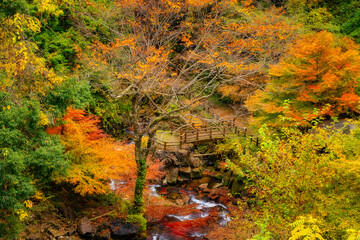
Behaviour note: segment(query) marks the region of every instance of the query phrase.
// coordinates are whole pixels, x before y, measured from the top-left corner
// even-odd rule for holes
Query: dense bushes
[[[271,132],[265,126],[259,130],[261,137],[260,149],[249,148],[247,144],[241,143],[242,140],[229,140],[227,144],[222,146],[223,149],[231,149],[232,155],[227,166],[233,169],[238,169],[238,173],[245,179],[248,196],[253,196],[252,202],[266,212],[270,218],[268,229],[278,239],[284,239],[290,232],[289,223],[293,222],[299,215],[312,215],[320,221],[323,235],[327,239],[341,239],[346,229],[359,228],[360,192],[359,188],[360,178],[359,162],[360,152],[357,147],[360,143],[360,129],[355,129],[348,136],[340,132],[314,128],[311,133],[304,134],[295,128],[282,128],[281,133],[275,134]]]

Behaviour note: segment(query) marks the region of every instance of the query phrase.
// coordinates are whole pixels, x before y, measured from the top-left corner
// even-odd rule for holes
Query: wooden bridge
[[[177,136],[170,141],[160,139],[155,137],[155,146],[164,150],[169,150],[182,149],[192,144],[196,145],[205,143],[218,141],[223,139],[227,136],[233,134],[246,136],[247,132],[247,128],[240,128],[235,125],[235,120],[230,122],[222,122],[222,124],[218,126],[208,127],[204,127],[196,128],[193,126],[185,129],[181,129],[177,132],[172,132],[173,136]],[[258,140],[255,141],[258,143]]]

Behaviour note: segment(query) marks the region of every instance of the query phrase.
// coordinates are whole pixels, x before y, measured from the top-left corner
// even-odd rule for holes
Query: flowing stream
[[[212,227],[220,227],[225,226],[230,220],[229,213],[225,205],[211,201],[197,199],[195,192],[188,191],[190,198],[188,204],[196,204],[197,211],[188,215],[183,215],[169,214],[150,226],[148,233],[148,240],[202,240],[204,237]],[[157,191],[162,186],[158,185],[152,185],[148,187],[151,191],[151,194],[155,196],[160,196]],[[180,190],[184,191],[186,190],[178,188]]]

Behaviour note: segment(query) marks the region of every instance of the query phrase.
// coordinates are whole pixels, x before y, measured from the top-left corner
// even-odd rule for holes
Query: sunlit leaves
[[[341,114],[352,114],[360,111],[358,106],[360,98],[356,92],[360,75],[360,58],[358,47],[354,42],[347,38],[338,38],[330,33],[324,31],[304,36],[299,40],[290,48],[286,57],[282,58],[279,64],[271,66],[269,74],[271,75],[270,83],[266,90],[257,92],[254,97],[249,100],[247,104],[248,108],[254,111],[259,110],[263,116],[278,115],[285,115],[301,121],[303,120],[308,121],[321,116],[335,116]],[[288,99],[292,102],[288,111],[282,114],[282,103]],[[315,108],[320,109],[315,115],[313,109]]]
[[[271,220],[270,225],[273,233],[282,233],[277,235],[277,239],[287,239],[286,233],[290,234],[291,228],[293,239],[303,239],[306,235],[319,237],[319,233],[326,239],[340,239],[346,229],[359,227],[358,212],[360,208],[358,200],[360,196],[358,185],[360,178],[359,164],[360,150],[354,146],[360,144],[359,129],[354,129],[348,136],[337,130],[331,131],[331,126],[326,130],[314,127],[312,133],[304,134],[295,128],[282,127],[280,134],[271,133],[265,126],[260,131],[260,149],[256,149],[248,142],[237,139],[228,139],[227,144],[220,146],[227,152],[231,152],[229,165],[232,169],[241,168],[239,177],[243,177],[247,191],[246,197],[249,197],[268,214]],[[314,218],[304,218],[289,226],[297,216],[311,214]],[[319,220],[322,224],[317,224],[315,218]]]
[[[67,175],[58,176],[56,180],[60,182],[64,181],[75,185],[75,191],[82,195],[91,194],[104,194],[109,190],[108,179],[120,179],[121,175],[135,168],[135,164],[132,146],[116,146],[115,142],[98,127],[99,121],[96,117],[90,115],[86,115],[85,111],[69,108],[63,120],[64,124],[59,128],[49,129],[50,132],[61,134],[62,140],[66,148],[68,155],[71,160],[71,166]]]

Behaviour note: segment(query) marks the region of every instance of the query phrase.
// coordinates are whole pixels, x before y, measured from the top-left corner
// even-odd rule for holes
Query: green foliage
[[[347,21],[342,24],[341,27],[342,32],[352,37],[359,43],[360,43],[360,9],[357,9],[356,11],[351,14],[351,18],[350,16]]]
[[[353,227],[359,228],[359,217],[360,205],[358,201],[360,193],[357,187],[360,181],[360,172],[359,167],[360,152],[358,148],[360,144],[360,129],[355,129],[348,135],[318,128],[314,128],[312,133],[304,134],[295,128],[282,128],[280,133],[271,132],[265,127],[258,132],[261,136],[261,146],[260,150],[246,148],[243,142],[237,140],[237,144],[229,140],[226,146],[235,153],[229,156],[231,162],[228,166],[234,168],[233,164],[240,169],[246,178],[245,183],[249,196],[255,196],[254,200],[261,209],[269,214],[271,230],[276,239],[284,239],[285,235],[280,235],[284,230],[290,233],[289,227],[283,227],[290,222],[297,216],[311,214],[323,223],[323,236],[327,239],[339,239],[343,236],[346,229]]]
[[[50,182],[53,174],[56,173],[61,174],[67,169],[67,163],[63,154],[64,149],[59,140],[58,137],[49,135],[45,132],[44,119],[45,115],[41,112],[39,103],[35,101],[28,101],[24,100],[15,104],[9,97],[8,94],[0,93],[0,100],[2,104],[0,111],[0,197],[0,211],[6,211],[10,219],[13,219],[12,215],[16,213],[20,215],[21,211],[24,207],[24,201],[34,194],[35,190],[41,186],[43,187]]]
[[[43,52],[43,55],[47,60],[49,62],[49,66],[59,73],[69,73],[70,69],[74,67],[76,62],[76,53],[75,46],[78,42],[82,42],[84,40],[78,35],[80,34],[73,29],[63,32],[57,32],[46,29],[46,31],[43,31],[34,37],[39,46]]]
[[[127,124],[127,120],[129,119],[131,108],[131,103],[126,101],[114,101],[114,99],[104,96],[100,97],[95,95],[90,107],[93,111],[97,115],[101,118],[101,123],[106,132],[112,134],[110,135],[117,136],[122,135],[125,128]]]
[[[266,219],[259,220],[255,223],[260,227],[260,233],[254,236],[253,237],[251,240],[269,240],[273,239],[272,236],[271,232],[267,230],[268,225],[269,221],[269,218],[268,215]]]
[[[92,101],[92,97],[89,83],[86,81],[82,81],[75,78],[70,78],[63,82],[58,86],[57,86],[45,96],[44,96],[42,100],[42,104],[56,117],[62,116],[67,108],[71,105],[75,108],[83,109],[88,106],[89,106],[91,101]]]
[[[127,222],[135,223],[138,224],[139,228],[140,233],[141,232],[145,232],[146,230],[146,224],[147,222],[145,218],[140,214],[131,214],[133,215],[128,215],[127,218]]]
[[[0,225],[0,238],[3,239],[16,239],[17,235],[23,230],[24,226],[24,225],[19,219],[16,215],[10,214],[7,212],[5,212],[0,209],[1,218]]]

